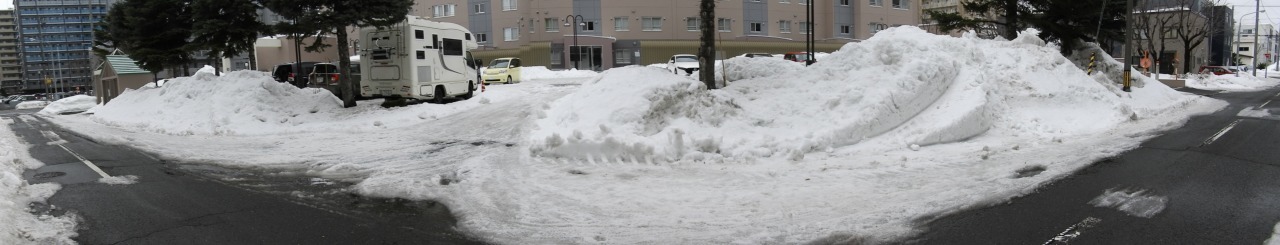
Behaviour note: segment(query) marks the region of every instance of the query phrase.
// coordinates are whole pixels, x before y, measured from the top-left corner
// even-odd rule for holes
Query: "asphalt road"
[[[31,183],[58,182],[64,187],[38,209],[57,215],[72,213],[82,218],[76,240],[83,244],[478,244],[477,240],[464,236],[453,229],[456,221],[444,205],[432,202],[366,198],[343,191],[348,184],[315,179],[289,173],[269,173],[250,170],[231,170],[196,164],[170,164],[128,148],[99,144],[58,128],[36,117],[22,115],[36,110],[0,110],[0,117],[14,120],[13,129],[18,136],[33,146],[30,152],[33,157],[45,163],[45,167],[28,171],[24,177]],[[136,184],[112,185],[98,182],[104,176],[137,176]],[[90,165],[98,167],[102,173],[98,173]]]
[[[1195,117],[1184,126],[1143,143],[1139,148],[1091,165],[1073,175],[1039,188],[1036,192],[999,205],[962,211],[936,219],[921,222],[926,232],[903,242],[918,244],[1259,244],[1271,237],[1273,228],[1280,218],[1280,120],[1236,116],[1243,108],[1262,106],[1280,113],[1279,88],[1267,91],[1244,93],[1220,93],[1205,91],[1188,91],[1228,101],[1229,107],[1211,115]],[[1106,200],[1144,200],[1140,202],[1111,202],[1121,204],[1134,204],[1128,208],[1155,212],[1154,216],[1144,217],[1141,212],[1134,214],[1106,204]],[[1099,199],[1107,191],[1141,192],[1133,199]]]

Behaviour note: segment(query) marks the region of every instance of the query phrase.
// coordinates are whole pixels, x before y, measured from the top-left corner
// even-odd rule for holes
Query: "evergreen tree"
[[[170,0],[130,0],[115,3],[106,18],[103,34],[98,36],[99,43],[108,43],[122,50],[142,68],[155,74],[163,70],[169,64],[186,64],[191,58],[186,49],[191,35],[191,28],[193,21],[188,10],[186,2]]]
[[[189,0],[193,2],[189,5],[193,20],[192,31],[192,42],[188,45],[188,50],[205,50],[209,59],[224,58],[232,58],[246,51],[251,52],[254,45],[260,33],[264,32],[266,26],[257,20],[257,11],[260,7],[252,0]],[[217,68],[221,62],[213,62]],[[216,69],[215,73],[220,73],[220,69]]]
[[[1100,40],[1116,40],[1123,37],[1126,10],[1124,0],[972,0],[960,4],[971,16],[962,15],[958,13],[946,13],[931,11],[925,12],[933,19],[937,21],[940,28],[945,31],[960,30],[983,30],[998,29],[1002,36],[1008,39],[1016,38],[1019,31],[1029,27],[1034,27],[1041,31],[1039,37],[1048,41],[1058,41],[1062,44],[1061,51],[1065,53],[1075,49],[1079,42],[1096,42]]]
[[[360,1],[340,0],[261,0],[265,7],[286,18],[293,20],[292,23],[279,23],[274,28],[282,33],[290,33],[298,38],[315,37],[314,41],[305,48],[309,51],[318,51],[331,46],[324,43],[325,35],[333,35],[337,40],[340,76],[339,87],[341,99],[346,107],[355,106],[354,83],[350,81],[350,54],[347,28],[353,26],[359,27],[374,26],[388,26],[405,21],[407,13],[413,4],[412,0],[364,0]]]

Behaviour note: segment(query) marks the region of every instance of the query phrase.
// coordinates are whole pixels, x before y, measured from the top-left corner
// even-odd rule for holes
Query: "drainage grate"
[[[40,180],[53,178],[63,176],[67,174],[64,172],[46,172],[44,173],[39,173],[34,175],[33,177]]]

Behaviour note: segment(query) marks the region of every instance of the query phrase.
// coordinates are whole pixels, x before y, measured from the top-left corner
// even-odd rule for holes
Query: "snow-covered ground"
[[[1206,90],[1212,90],[1236,92],[1258,91],[1268,89],[1280,84],[1280,80],[1262,78],[1261,72],[1258,77],[1253,76],[1248,72],[1241,72],[1237,74],[1218,75],[1208,74],[1196,74],[1188,76],[1186,83],[1187,87]]]
[[[77,95],[65,98],[50,103],[37,113],[48,115],[53,115],[75,113],[87,111],[97,106],[97,98],[93,96],[83,95]]]
[[[272,81],[265,73],[245,72],[178,78],[163,87],[129,91],[90,114],[49,116],[50,120],[103,142],[132,146],[176,162],[210,164],[254,170],[298,172],[319,177],[357,182],[350,191],[369,196],[438,200],[447,204],[460,219],[459,228],[498,243],[799,243],[811,241],[892,240],[918,232],[917,222],[965,208],[1003,202],[1101,159],[1124,152],[1162,131],[1181,126],[1190,116],[1220,110],[1225,102],[1178,92],[1150,78],[1139,79],[1129,94],[1114,83],[1119,73],[1088,75],[1030,32],[1011,42],[931,35],[911,26],[885,30],[864,42],[849,44],[810,67],[761,61],[726,60],[732,83],[723,89],[708,91],[690,76],[676,75],[662,68],[630,66],[594,74],[525,70],[545,77],[514,85],[492,86],[474,98],[447,104],[423,104],[383,110],[373,100],[352,108],[339,108],[336,98],[320,89],[299,89]],[[1122,66],[1105,56],[1103,66]]]
[[[30,156],[28,152],[29,147],[18,138],[11,129],[11,124],[37,122],[36,118],[26,117],[19,119],[4,119],[0,124],[0,222],[0,244],[76,244],[71,238],[76,236],[76,216],[73,212],[57,217],[40,214],[33,214],[29,208],[32,203],[42,203],[62,187],[55,183],[49,183],[30,185],[21,176],[26,169],[38,168],[45,165]]]
[[[37,100],[33,101],[25,101],[20,103],[15,106],[15,109],[23,110],[24,109],[35,109],[42,108],[48,105],[50,102],[46,101]]]

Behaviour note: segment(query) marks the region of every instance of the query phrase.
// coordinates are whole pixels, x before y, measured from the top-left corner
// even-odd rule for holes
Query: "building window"
[[[581,25],[581,31],[594,31],[595,29],[594,25],[595,26],[594,21],[590,21],[586,22],[583,22],[583,25]]]
[[[558,32],[560,24],[558,18],[545,18],[544,22],[545,26],[545,32]]]
[[[1239,47],[1238,46],[1237,51],[1250,51],[1250,47]]]
[[[478,14],[482,14],[486,12],[487,8],[487,3],[478,3],[473,5],[473,13]]]
[[[845,34],[843,35],[851,34],[851,26],[847,25],[841,25],[840,27],[839,25],[840,33],[841,34]]]
[[[618,49],[614,51],[614,55],[615,63],[618,64],[631,64],[632,62],[632,54],[629,50],[623,49]]]
[[[1165,39],[1172,39],[1176,38],[1176,34],[1174,29],[1170,28],[1166,28],[1168,29],[1164,29],[1163,32],[1162,37]]]
[[[779,32],[782,33],[791,33],[791,21],[783,20],[784,21],[779,21]]]
[[[414,30],[414,33],[415,39],[421,40],[425,39],[425,34],[423,30]]]
[[[437,5],[433,6],[433,17],[439,18],[440,17],[450,17],[455,15],[455,11],[456,5],[452,4],[448,4],[446,5]]]
[[[895,8],[904,9],[908,9],[909,7],[908,0],[892,0],[893,7]]]
[[[529,22],[527,26],[530,28],[527,28],[529,33],[535,33],[536,27],[535,29],[536,23],[535,19],[531,18],[530,17]]]
[[[779,3],[789,3],[792,1],[788,0],[780,0]]]
[[[615,31],[629,31],[629,17],[615,17],[614,20],[614,27]]]
[[[690,17],[686,18],[686,30],[689,31],[699,31],[700,22],[700,18],[696,17]]]
[[[550,56],[550,61],[551,65],[561,65],[562,63],[562,57],[563,53],[552,52]]]
[[[421,50],[417,50],[416,53],[416,59],[420,60],[424,60],[426,59],[426,55],[425,51]]]
[[[802,5],[807,5],[811,3],[811,0],[798,0],[797,2]]]
[[[812,29],[810,23],[806,22],[799,22],[800,33],[805,34],[811,33],[812,31]]]
[[[839,0],[839,5],[844,6],[849,6],[850,4],[850,0]]]
[[[519,39],[519,28],[517,27],[507,27],[509,28],[504,28],[504,41],[515,41]]]
[[[869,0],[869,5],[874,6],[883,6],[883,0]]]
[[[476,35],[475,33],[477,43],[488,43],[489,39],[486,37],[488,36],[487,33],[477,33]]]
[[[517,1],[519,0],[503,0],[503,9],[504,11],[517,10]]]
[[[759,33],[763,31],[763,23],[757,22],[751,22],[753,23],[749,23],[750,31],[751,32],[755,33]]]
[[[717,20],[718,30],[720,32],[731,32],[732,20],[727,18],[720,18]]]
[[[874,34],[880,31],[887,29],[888,25],[880,23],[876,23],[872,22],[874,23],[870,23],[868,27],[870,34]]]
[[[662,21],[661,17],[647,16],[642,17],[642,25],[643,31],[662,31]]]

